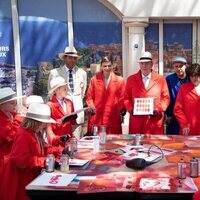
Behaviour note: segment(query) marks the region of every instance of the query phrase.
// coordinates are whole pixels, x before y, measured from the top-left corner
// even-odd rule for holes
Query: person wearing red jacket
[[[126,83],[125,96],[125,103],[127,111],[130,113],[129,126],[129,134],[135,133],[150,134],[164,134],[164,124],[163,120],[164,116],[164,112],[167,108],[170,102],[170,98],[168,89],[166,81],[161,75],[159,75],[152,70],[153,64],[152,60],[152,56],[150,52],[144,52],[141,56],[139,62],[140,66],[140,70],[136,74],[129,76]],[[153,98],[153,113],[150,115],[136,115],[133,113],[134,107],[134,98]]]
[[[63,78],[59,76],[54,78],[50,81],[50,86],[49,95],[51,95],[51,100],[47,103],[50,107],[51,111],[51,116],[56,122],[57,120],[57,124],[48,124],[47,127],[47,136],[49,144],[53,145],[54,146],[64,145],[64,141],[65,142],[70,138],[68,137],[72,137],[72,127],[76,122],[77,115],[69,115],[74,111],[74,107],[72,101],[66,98],[67,92],[67,83],[66,83],[64,78]],[[64,116],[69,116],[67,117]]]
[[[194,194],[192,200],[200,200],[200,191],[199,191],[195,193]]]
[[[16,113],[17,109],[17,98],[16,93],[12,89],[8,87],[3,87],[5,88],[0,88],[0,181],[6,167],[7,160],[9,159],[9,156],[16,132],[19,125],[18,121],[16,120],[15,119],[17,115]],[[1,183],[0,186],[1,188]]]
[[[105,125],[108,134],[112,133],[113,134],[122,134],[121,119],[120,113],[121,114],[125,115],[124,96],[125,83],[123,78],[114,74],[112,61],[108,57],[104,57],[101,62],[101,72],[100,72],[91,78],[89,86],[86,96],[86,101],[89,108],[89,113],[93,112],[93,116],[89,115],[88,124],[88,132],[91,132],[94,124],[98,126]]]
[[[45,165],[45,158],[47,154],[48,150],[53,150],[48,148],[47,144],[45,144],[43,136],[43,129],[45,129],[47,123],[57,123],[50,116],[50,109],[48,105],[39,103],[35,103],[30,105],[27,111],[25,119],[19,128],[15,137],[7,167],[4,172],[5,176],[3,177],[2,186],[3,188],[0,195],[0,200],[27,200],[29,199],[26,193],[25,188],[27,184],[28,184],[40,174],[41,170]]]
[[[186,83],[181,86],[178,93],[174,109],[174,114],[176,117],[180,125],[181,131],[180,129],[180,134],[185,135],[200,135],[200,125],[199,127],[200,121],[200,65],[195,63],[190,66],[186,69],[186,73],[189,78],[191,82]]]

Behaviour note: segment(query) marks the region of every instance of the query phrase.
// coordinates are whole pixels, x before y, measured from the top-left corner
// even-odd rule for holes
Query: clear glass
[[[61,158],[60,159],[60,171],[63,172],[68,172],[69,170],[69,156],[66,154],[62,154]]]
[[[68,145],[68,149],[70,153],[70,157],[73,158],[74,157],[74,153],[78,151],[78,147],[77,140],[76,138],[71,138],[69,144]]]
[[[99,152],[100,146],[100,141],[99,136],[97,136],[93,138],[93,151],[95,152]]]
[[[55,167],[55,156],[52,154],[48,154],[46,157],[46,172],[53,172]]]
[[[104,125],[101,126],[100,135],[100,144],[104,145],[106,142],[106,126]]]

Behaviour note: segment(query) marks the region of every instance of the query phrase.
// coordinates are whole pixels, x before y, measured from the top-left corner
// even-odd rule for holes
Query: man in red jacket
[[[164,78],[156,73],[152,70],[153,64],[152,60],[152,56],[150,52],[144,52],[141,56],[139,62],[140,66],[140,70],[136,74],[129,76],[126,83],[125,98],[125,103],[127,111],[130,113],[129,128],[129,133],[157,134],[163,134],[164,130],[164,124],[163,122],[164,112],[167,108],[170,102],[170,98],[168,89],[167,84]],[[134,108],[134,104],[135,98],[153,98],[153,113],[149,115],[137,115],[133,112]]]

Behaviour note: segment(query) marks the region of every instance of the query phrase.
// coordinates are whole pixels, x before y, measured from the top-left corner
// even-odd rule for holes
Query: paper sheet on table
[[[136,115],[149,115],[153,114],[154,107],[153,104],[153,98],[134,98],[134,103],[133,114]]]
[[[152,154],[152,152],[150,156],[149,157],[147,153],[138,153],[134,151],[130,151],[122,155],[122,158],[126,159],[124,160],[129,160],[137,158],[141,158],[145,159],[145,160],[150,162],[154,161],[162,156],[161,154]]]
[[[54,173],[44,173],[42,174],[29,184],[31,185],[38,186],[50,186],[54,187],[59,186],[66,186],[78,175],[76,174],[68,174],[56,173],[52,172]]]

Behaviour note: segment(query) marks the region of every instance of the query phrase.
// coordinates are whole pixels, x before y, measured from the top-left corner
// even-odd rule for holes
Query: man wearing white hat
[[[77,67],[76,65],[77,61],[81,58],[74,47],[66,47],[64,51],[64,53],[59,53],[59,58],[65,62],[65,64],[64,65],[50,71],[49,79],[48,88],[50,88],[50,81],[55,77],[60,76],[64,78],[67,83],[68,89],[67,98],[71,100],[72,101],[74,105],[74,109],[77,110],[83,108],[83,97],[84,99],[87,83],[87,73],[83,70]],[[74,136],[78,139],[82,137],[84,118],[84,112],[82,112],[78,114],[78,118],[76,120],[77,124],[79,124],[79,125],[73,133]]]
[[[171,98],[170,104],[168,108],[165,113],[166,115],[166,124],[167,122],[166,134],[171,134],[178,135],[180,131],[180,127],[178,122],[173,112],[177,94],[180,87],[183,83],[189,82],[189,78],[186,76],[186,72],[187,62],[185,58],[181,56],[176,56],[172,58],[172,64],[174,71],[175,72],[171,74],[166,77],[166,79],[170,95],[170,100]]]
[[[160,75],[159,75],[152,70],[153,64],[152,60],[152,56],[150,52],[143,52],[140,58],[139,62],[140,66],[140,70],[136,74],[129,76],[126,83],[125,96],[125,103],[127,110],[130,114],[129,127],[129,133],[157,134],[164,134],[164,123],[163,125],[164,112],[167,108],[170,102],[170,98],[167,86],[166,80]],[[134,107],[134,98],[153,98],[153,114],[136,115],[134,111],[133,113]]]

